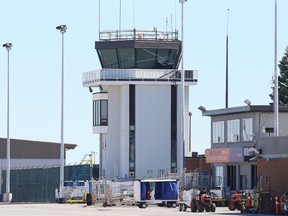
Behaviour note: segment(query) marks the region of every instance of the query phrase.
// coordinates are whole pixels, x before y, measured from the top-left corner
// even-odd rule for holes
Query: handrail
[[[154,70],[152,71],[148,69],[124,69],[126,70],[120,69],[101,69],[93,71],[82,73],[82,82],[84,86],[91,83],[102,81],[149,81],[168,81],[175,82],[181,80],[181,75],[180,71],[176,70],[170,71],[172,70]],[[185,70],[185,81],[197,81],[198,77],[198,71],[192,70]]]
[[[119,30],[113,31],[104,31],[100,32],[99,39],[99,41],[112,41],[131,40],[152,40],[169,41],[173,41],[178,40],[178,32],[176,29],[175,32],[171,31],[158,31],[156,27],[152,30],[135,30],[137,29],[129,30],[125,30],[117,31]]]

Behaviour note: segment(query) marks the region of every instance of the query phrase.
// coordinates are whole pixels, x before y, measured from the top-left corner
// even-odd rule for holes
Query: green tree
[[[285,50],[284,56],[282,58],[278,65],[280,71],[280,75],[278,77],[278,101],[280,105],[288,105],[288,45]],[[272,100],[274,95],[273,92],[269,95]],[[272,91],[274,91],[274,87],[273,86]]]

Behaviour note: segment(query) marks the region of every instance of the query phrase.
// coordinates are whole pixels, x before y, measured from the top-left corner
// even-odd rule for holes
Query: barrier
[[[279,200],[277,196],[275,196],[275,211],[276,215],[279,215],[281,210],[281,208]]]
[[[247,200],[246,204],[247,208],[252,207],[252,203],[251,194],[249,190],[247,196]]]

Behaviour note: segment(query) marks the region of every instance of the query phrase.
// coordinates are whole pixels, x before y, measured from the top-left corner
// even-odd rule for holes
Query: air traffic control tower
[[[100,176],[111,178],[125,178],[162,177],[168,174],[180,172],[179,164],[181,159],[178,155],[181,149],[181,123],[180,119],[182,115],[181,80],[181,73],[178,69],[181,57],[181,42],[178,38],[177,32],[150,31],[138,31],[134,29],[126,31],[110,31],[100,32],[99,41],[95,42],[95,46],[102,68],[98,70],[82,73],[83,86],[93,90],[93,133],[99,134]],[[197,71],[185,70],[185,117],[185,155],[189,154],[188,130],[189,98],[189,86],[197,84]]]

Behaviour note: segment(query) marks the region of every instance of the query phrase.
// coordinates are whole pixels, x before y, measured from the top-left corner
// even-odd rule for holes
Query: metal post
[[[192,113],[190,110],[188,116],[189,114],[189,152],[192,152],[191,138],[192,134],[191,135],[192,125]]]
[[[278,73],[277,66],[278,68],[277,61],[277,0],[275,0],[275,52],[274,67],[274,71],[275,75],[274,80],[274,97],[273,95],[274,103],[274,136],[279,136],[279,110],[278,93]]]
[[[181,100],[182,100],[181,109],[182,112],[181,117],[181,133],[179,158],[179,164],[180,174],[185,174],[183,173],[184,169],[184,156],[185,136],[185,90],[184,81],[185,77],[184,64],[184,2],[188,1],[186,0],[179,0],[179,1],[181,4],[181,12],[182,10],[181,17],[181,50],[182,54],[181,65],[181,91],[182,95]]]
[[[122,4],[121,0],[120,0],[119,7],[119,29],[120,41],[121,39],[121,24],[122,10]]]
[[[10,202],[12,197],[12,195],[10,195],[10,168],[11,163],[10,158],[10,78],[9,63],[10,65],[9,59],[9,55],[12,45],[12,43],[6,43],[2,46],[5,47],[7,51],[7,157],[7,161],[6,180],[6,195],[5,200],[6,202]]]
[[[64,185],[64,167],[65,163],[64,158],[64,33],[65,33],[67,29],[66,25],[61,25],[56,27],[57,30],[60,30],[60,32],[62,35],[62,57],[61,84],[61,135],[60,154],[60,186],[59,190],[60,194],[60,198],[62,198],[63,193],[62,189]]]
[[[95,151],[91,151],[91,152],[93,155],[93,164],[95,164],[95,156],[96,152]]]
[[[228,89],[229,91],[228,82],[229,84],[228,79],[229,79],[228,70],[229,63],[228,62],[228,44],[229,46],[228,41],[228,32],[229,16],[229,10],[228,8],[227,15],[227,28],[226,43],[226,91],[225,102],[225,106],[226,110],[228,107]]]
[[[100,9],[101,4],[100,1],[102,0],[99,0],[98,3],[99,3],[98,6],[98,36],[99,42],[101,38],[100,35],[101,26],[99,25],[101,24],[100,21],[101,23],[100,18],[101,18],[100,15],[101,10]]]

